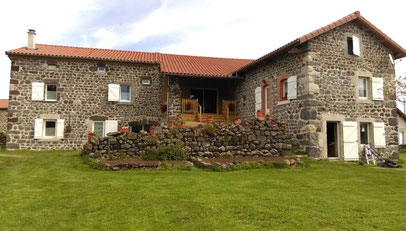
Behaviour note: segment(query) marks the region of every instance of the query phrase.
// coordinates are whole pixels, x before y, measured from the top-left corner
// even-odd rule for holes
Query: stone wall
[[[243,73],[245,79],[236,84],[236,96],[238,100],[238,112],[240,117],[244,119],[255,117],[255,98],[254,94],[255,88],[260,86],[265,81],[271,82],[272,96],[272,114],[277,118],[287,123],[291,134],[295,135],[297,144],[311,156],[316,157],[327,157],[326,130],[326,121],[335,121],[340,122],[347,121],[366,122],[370,123],[377,122],[385,122],[385,130],[387,149],[379,149],[383,154],[388,155],[396,153],[398,140],[395,97],[394,93],[394,68],[389,59],[390,50],[386,47],[372,34],[355,22],[351,22],[338,27],[303,44],[280,56],[264,62]],[[377,77],[384,77],[385,101],[380,101],[369,100],[363,101],[358,100],[357,91],[358,76]],[[297,99],[284,102],[278,102],[277,95],[277,80],[284,73],[297,76]],[[355,58],[346,54],[346,38],[347,34],[354,34],[359,36],[361,40],[361,58]],[[340,157],[342,158],[342,148]]]
[[[7,149],[81,149],[87,140],[88,131],[91,131],[92,120],[104,120],[111,119],[119,121],[119,126],[126,126],[129,122],[144,121],[152,121],[159,122],[161,118],[160,105],[163,100],[163,81],[157,64],[146,64],[111,62],[102,62],[106,67],[107,72],[97,72],[97,66],[101,61],[80,60],[72,59],[48,59],[41,57],[11,56],[12,67],[10,86],[9,114],[7,127],[9,140],[7,144]],[[72,129],[71,133],[66,133],[63,140],[34,140],[34,120],[37,118],[65,119],[65,126],[70,125]],[[42,101],[31,101],[31,86],[32,82],[56,83],[58,94],[56,102]],[[113,83],[131,85],[131,103],[109,102],[107,97],[108,93],[108,85]],[[141,85],[141,77],[151,77],[151,86]],[[49,69],[47,62],[57,63],[57,69]]]
[[[291,146],[292,136],[286,133],[286,124],[271,120],[266,120],[262,121],[256,120],[242,122],[240,125],[225,125],[216,129],[214,134],[207,132],[203,126],[192,128],[170,128],[164,127],[154,137],[148,134],[124,133],[113,133],[106,137],[92,138],[84,147],[85,152],[94,158],[107,158],[108,155],[119,156],[125,154],[126,157],[137,157],[149,150],[161,146],[166,146],[172,143],[180,144],[184,146],[185,154],[190,157],[194,156],[205,157],[238,156],[279,156],[291,150]]]
[[[7,110],[4,110],[0,109],[0,144],[6,144],[6,140],[7,126]]]

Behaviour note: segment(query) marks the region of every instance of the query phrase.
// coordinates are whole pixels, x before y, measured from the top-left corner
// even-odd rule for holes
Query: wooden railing
[[[192,114],[197,116],[200,122],[202,121],[202,106],[199,104],[197,99],[182,99],[182,113],[185,114]]]
[[[223,114],[225,117],[228,122],[230,119],[230,115],[237,115],[236,101],[234,100],[223,100],[222,103]]]

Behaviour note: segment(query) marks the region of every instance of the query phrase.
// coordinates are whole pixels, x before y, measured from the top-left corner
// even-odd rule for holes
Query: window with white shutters
[[[40,101],[44,100],[44,83],[40,82],[32,82],[32,100],[35,101]]]
[[[105,135],[104,133],[105,137],[108,133],[113,132],[117,132],[118,130],[118,121],[116,120],[106,120],[105,123]]]
[[[118,84],[109,84],[108,87],[108,101],[120,101],[120,85]]]
[[[296,76],[292,76],[288,78],[287,83],[287,99],[296,99],[297,97],[297,78]]]
[[[386,146],[385,130],[385,126],[383,122],[374,122],[373,125],[373,129],[374,135],[373,133],[374,139],[374,147],[377,148],[385,148]]]
[[[261,110],[262,104],[262,96],[261,87],[256,87],[255,90],[255,113],[256,113]]]
[[[373,77],[372,80],[372,99],[375,100],[384,100],[384,85],[383,78],[379,77]]]

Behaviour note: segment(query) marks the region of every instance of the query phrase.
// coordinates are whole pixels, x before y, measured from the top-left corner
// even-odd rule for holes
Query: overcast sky
[[[3,52],[0,56],[0,98],[8,98],[8,93],[10,62],[4,51],[27,45],[27,28],[37,30],[36,43],[104,48],[210,56],[242,58],[257,58],[309,32],[324,26],[357,10],[365,17],[403,47],[406,47],[405,15],[406,1],[359,1],[351,0],[329,1],[301,0],[297,1],[289,0],[280,1],[258,0],[127,0],[120,1],[104,0],[71,0],[67,1],[47,0],[15,0],[3,2],[0,12],[1,31],[0,48]],[[406,74],[406,59],[396,64],[397,76]]]

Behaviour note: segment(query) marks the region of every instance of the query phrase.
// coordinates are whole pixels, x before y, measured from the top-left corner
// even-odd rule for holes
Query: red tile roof
[[[313,38],[351,21],[356,20],[361,24],[370,29],[371,32],[381,39],[381,42],[391,49],[394,53],[394,57],[397,59],[399,58],[406,57],[406,50],[394,41],[375,26],[363,17],[361,15],[359,11],[357,11],[321,28],[318,29],[298,38],[287,44],[267,54],[239,69],[235,72],[239,72],[251,67],[265,60],[267,60],[277,56],[295,47],[308,41]]]
[[[7,109],[8,107],[8,99],[0,99],[0,110],[3,109]]]
[[[255,60],[219,58],[195,56],[179,55],[157,53],[129,51],[105,49],[88,48],[50,45],[36,44],[36,50],[28,50],[24,47],[13,50],[7,51],[6,54],[41,56],[85,59],[129,62],[146,63],[155,63],[160,64],[161,72],[171,75],[200,76],[211,77],[227,77],[234,73],[243,71],[259,63],[277,56],[313,38],[329,31],[350,21],[356,20],[363,25],[369,28],[371,32],[380,38],[382,43],[389,47],[394,53],[394,58],[406,57],[406,50],[404,49],[363,17],[361,16],[359,10],[349,15],[328,25],[296,39],[289,43]]]
[[[25,46],[5,53],[10,54],[40,56],[54,57],[73,58],[98,60],[131,62],[144,63],[155,63],[160,64],[161,72],[173,75],[201,76],[216,77],[228,77],[232,72],[253,61],[254,60],[242,59],[218,58],[208,57],[167,54],[147,52],[142,52],[118,50],[89,48],[36,44],[36,50],[27,50]]]

